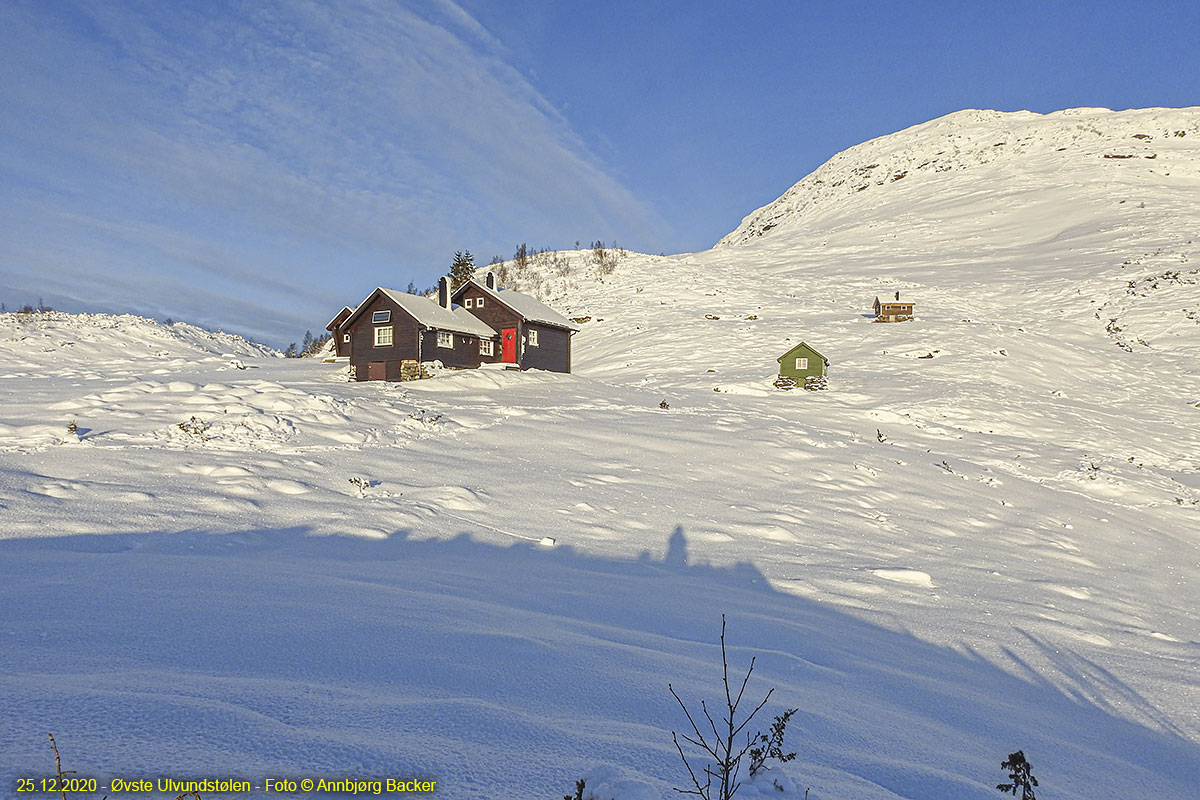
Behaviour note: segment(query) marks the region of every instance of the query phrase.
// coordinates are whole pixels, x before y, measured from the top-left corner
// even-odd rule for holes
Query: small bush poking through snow
[[[1023,751],[1019,750],[1008,756],[1007,760],[1002,763],[1001,768],[1009,771],[1009,783],[998,784],[996,788],[1002,792],[1016,796],[1019,788],[1021,791],[1020,800],[1036,800],[1034,787],[1038,786],[1038,782],[1031,772],[1031,764],[1026,760]]]
[[[211,426],[211,424],[200,419],[193,415],[188,421],[179,423],[177,427],[182,431],[202,441],[207,440],[207,433]]]
[[[754,668],[755,658],[751,659],[748,669],[738,688],[731,686],[725,641],[726,618],[722,614],[721,644],[724,709],[715,721],[704,700],[699,705],[705,723],[704,731],[669,683],[667,687],[685,714],[693,733],[680,735],[673,731],[672,737],[693,788],[674,788],[680,794],[696,796],[706,800],[731,800],[741,784],[738,780],[743,758],[749,755],[751,776],[763,768],[763,762],[770,757],[783,762],[791,760],[796,754],[782,754],[782,743],[788,721],[797,709],[792,709],[777,717],[769,734],[747,732],[744,746],[739,746],[740,738],[756,715],[767,704],[774,691],[773,687],[752,710],[739,719],[738,711],[742,704],[745,690]],[[700,748],[712,763],[705,763],[699,777],[680,743],[680,738],[691,745]]]
[[[583,792],[586,786],[585,780],[581,779],[576,781],[576,786],[574,794],[568,795],[564,795],[563,800],[584,800]]]
[[[795,752],[784,753],[782,748],[788,722],[799,709],[789,709],[782,714],[776,716],[770,730],[769,734],[759,733],[756,740],[751,740],[757,745],[749,750],[749,773],[752,778],[769,768],[764,765],[767,760],[775,760],[783,764],[797,757]]]

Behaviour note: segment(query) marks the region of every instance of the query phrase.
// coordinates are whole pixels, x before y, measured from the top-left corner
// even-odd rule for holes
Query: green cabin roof
[[[829,363],[828,359],[810,345],[802,341],[777,358],[777,362],[782,363],[786,358],[793,357],[799,352],[806,351],[812,356],[821,359],[827,367]]]

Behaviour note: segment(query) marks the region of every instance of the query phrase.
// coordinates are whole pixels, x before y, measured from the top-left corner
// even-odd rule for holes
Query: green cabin
[[[814,348],[803,341],[778,358],[780,376],[793,378],[802,384],[806,379],[825,377],[828,365],[828,360]]]

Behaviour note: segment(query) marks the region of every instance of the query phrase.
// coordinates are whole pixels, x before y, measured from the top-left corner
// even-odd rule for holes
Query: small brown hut
[[[914,304],[910,302],[900,302],[900,291],[896,291],[894,301],[882,301],[876,296],[873,306],[876,322],[897,322],[913,319]]]

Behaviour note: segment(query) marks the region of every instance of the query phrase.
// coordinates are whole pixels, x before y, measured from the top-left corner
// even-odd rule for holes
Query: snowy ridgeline
[[[777,199],[747,216],[737,228],[721,240],[720,246],[738,245],[821,214],[833,207],[862,209],[862,192],[871,195],[886,185],[894,190],[914,184],[930,184],[944,188],[946,173],[970,172],[977,192],[1014,190],[1028,193],[1075,181],[1096,185],[1097,195],[1119,196],[1123,190],[1134,189],[1146,173],[1175,178],[1185,190],[1200,177],[1200,109],[1145,109],[1120,112],[1083,108],[1042,115],[1026,111],[1010,113],[982,110],[964,110],[858,145],[836,155]],[[1033,179],[1027,183],[1019,180],[1023,174]]]
[[[77,315],[51,311],[47,312],[10,312],[0,314],[0,364],[6,378],[26,377],[48,370],[96,369],[124,362],[146,362],[160,360],[166,373],[185,361],[208,357],[223,359],[279,356],[271,348],[248,341],[242,337],[220,331],[214,332],[181,322],[166,324],[135,315],[87,314]]]
[[[690,704],[720,699],[720,615],[728,614],[731,671],[757,660],[748,695],[775,689],[762,721],[795,707],[786,748],[798,752],[737,797],[995,799],[1001,760],[1019,748],[1031,758],[1045,798],[1192,798],[1200,781],[1198,523],[1200,508],[1200,253],[1189,232],[1198,230],[1195,110],[1045,116],[965,112],[859,146],[829,164],[918,165],[906,177],[797,202],[771,230],[707,252],[669,257],[624,253],[607,262],[589,250],[532,257],[508,285],[534,286],[583,328],[574,340],[574,375],[464,370],[406,384],[348,383],[344,365],[286,358],[230,336],[124,317],[58,315],[0,322],[0,699],[0,781],[48,768],[47,729],[80,774],[407,776],[438,779],[442,798],[562,798],[582,776],[599,798],[647,800],[690,785],[670,733],[689,730],[668,683]],[[831,359],[827,392],[774,389],[776,357],[803,339]],[[880,325],[869,319],[871,300],[897,292],[917,305],[915,321]],[[966,143],[947,171],[918,167],[950,142]],[[1104,159],[1128,146],[1156,148],[1156,158]]]

